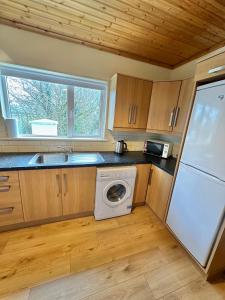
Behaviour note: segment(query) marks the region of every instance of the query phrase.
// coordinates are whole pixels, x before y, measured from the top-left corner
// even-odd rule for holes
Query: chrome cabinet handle
[[[128,119],[128,123],[131,124],[132,118],[132,116],[133,106],[130,106],[129,108]]]
[[[175,110],[174,118],[173,123],[173,127],[176,127],[177,123],[178,116],[180,111],[180,107],[177,107]]]
[[[7,182],[9,180],[9,176],[0,176],[0,182]]]
[[[8,186],[0,186],[0,192],[9,192],[11,187],[10,185]]]
[[[174,115],[175,107],[170,114],[170,117],[168,126],[171,127],[173,126]]]
[[[0,215],[9,214],[13,212],[14,208],[15,207],[7,207],[5,208],[0,208]]]
[[[58,174],[57,173],[56,177],[58,188],[58,189],[57,197],[59,197],[61,193],[62,188],[61,183],[61,179],[60,181],[61,176]]]
[[[152,185],[151,184],[152,179],[153,169],[150,169],[149,177],[148,181],[148,185]]]
[[[64,184],[64,196],[66,196],[67,192],[67,174],[63,174]]]
[[[138,106],[134,105],[133,110],[133,119],[132,117],[133,121],[133,122],[131,123],[136,124],[137,111],[137,107]]]
[[[225,65],[221,66],[219,66],[215,68],[209,70],[208,73],[209,74],[217,73],[217,72],[225,70]]]

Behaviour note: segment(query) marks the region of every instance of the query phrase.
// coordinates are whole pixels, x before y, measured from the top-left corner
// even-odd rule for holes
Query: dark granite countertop
[[[123,165],[140,164],[153,164],[163,170],[172,175],[174,174],[175,167],[176,163],[176,158],[172,158],[165,159],[150,155],[144,154],[140,151],[132,151],[119,155],[112,152],[99,152],[105,161],[98,161],[94,163],[73,163],[69,164],[67,163],[63,164],[58,164],[50,165],[52,164],[44,165],[30,165],[29,163],[30,159],[37,153],[0,153],[0,171],[18,170],[33,169],[39,169],[62,168],[66,168],[88,166],[93,166],[102,167]]]

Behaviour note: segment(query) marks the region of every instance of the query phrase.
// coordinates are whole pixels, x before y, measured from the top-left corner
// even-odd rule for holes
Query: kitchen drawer
[[[7,172],[0,172],[0,184],[1,186],[9,183],[17,182],[19,181],[18,176],[18,172],[16,171],[11,171]]]
[[[200,62],[197,64],[195,76],[195,81],[198,81],[213,77],[225,74],[225,52],[220,54],[219,54]]]
[[[20,191],[19,182],[11,184],[8,184],[0,185],[0,226],[2,226],[12,224],[19,223],[24,221],[23,212],[22,208]]]

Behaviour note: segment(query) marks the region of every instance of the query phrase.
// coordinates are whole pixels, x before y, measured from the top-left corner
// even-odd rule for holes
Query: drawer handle
[[[12,186],[0,186],[0,192],[9,192],[11,187]]]
[[[9,176],[0,176],[0,182],[7,182],[9,180]]]
[[[9,214],[13,212],[14,208],[15,207],[7,207],[5,208],[0,208],[0,215]]]
[[[225,70],[225,65],[221,66],[220,66],[209,70],[208,73],[209,74],[217,73],[217,72]]]

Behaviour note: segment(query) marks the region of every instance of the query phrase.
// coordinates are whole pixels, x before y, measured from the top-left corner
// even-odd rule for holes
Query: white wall
[[[0,61],[3,62],[41,68],[64,73],[90,77],[106,80],[110,79],[112,75],[118,72],[143,78],[157,80],[162,79],[168,79],[170,75],[170,70],[149,64],[91,48],[73,43],[63,41],[38,34],[14,28],[0,24]]]
[[[170,80],[176,80],[189,78],[194,76],[197,60],[193,60],[181,66],[176,68],[170,72]]]
[[[123,57],[84,46],[48,37],[38,34],[18,29],[3,25],[0,25],[0,62],[22,65],[44,69],[80,76],[85,76],[105,80],[109,80],[113,74],[117,72],[125,74],[153,80],[168,80],[189,77],[189,74],[193,73],[194,68],[193,64],[188,64],[175,70],[171,70],[146,63]],[[0,141],[0,151],[54,151],[59,143],[72,147],[76,150],[87,150],[87,144],[89,150],[112,150],[114,140],[123,137],[127,138],[130,150],[141,150],[143,146],[143,140],[150,135],[142,134],[141,135],[126,133],[112,134],[107,130],[106,135],[107,142],[74,142],[70,141],[66,142],[52,141],[10,141],[5,139]],[[0,138],[6,137],[5,126],[0,117]]]

